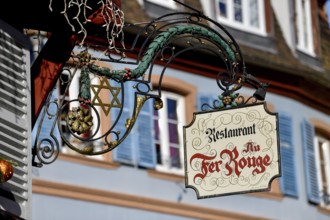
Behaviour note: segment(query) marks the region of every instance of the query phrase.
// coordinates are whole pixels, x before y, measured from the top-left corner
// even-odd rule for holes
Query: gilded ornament
[[[68,114],[66,120],[68,126],[74,134],[75,133],[79,134],[89,132],[92,126],[93,126],[93,121],[92,123],[93,118],[90,113],[89,109],[78,106],[80,107],[74,107]]]
[[[161,98],[155,98],[154,104],[154,108],[155,110],[159,110],[163,108],[163,102]]]

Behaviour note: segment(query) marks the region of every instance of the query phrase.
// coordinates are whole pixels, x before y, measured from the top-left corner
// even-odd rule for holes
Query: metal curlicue
[[[264,101],[268,84],[262,83],[246,71],[244,60],[239,47],[235,40],[222,25],[196,11],[191,13],[185,12],[167,14],[156,19],[141,27],[130,48],[114,48],[104,47],[104,56],[96,59],[89,50],[93,49],[102,51],[103,45],[90,45],[79,53],[71,55],[74,62],[64,69],[68,74],[68,80],[64,81],[59,77],[59,83],[65,86],[64,94],[68,92],[75,75],[80,74],[79,96],[72,100],[67,100],[64,96],[56,100],[51,100],[52,94],[49,95],[43,115],[45,117],[49,103],[56,102],[57,110],[52,117],[52,128],[50,132],[50,138],[46,144],[42,144],[45,140],[38,140],[38,131],[33,152],[33,165],[39,166],[53,162],[57,157],[60,151],[60,145],[65,145],[77,153],[85,155],[98,155],[106,153],[118,147],[129,135],[145,103],[154,99],[154,109],[158,110],[162,108],[161,92],[163,76],[171,63],[179,56],[192,52],[211,54],[218,59],[218,70],[214,72],[217,84],[220,90],[218,98],[211,104],[205,103],[199,107],[202,111],[211,111],[229,107],[234,108],[253,102]],[[156,89],[152,89],[151,78],[156,61],[162,63],[162,69]],[[249,84],[257,90],[251,97],[246,99],[237,92],[245,84]],[[129,64],[136,68],[126,68],[115,70],[99,65],[99,61],[124,65]],[[126,61],[125,52],[136,52],[137,42],[143,40],[138,52],[136,61]],[[135,103],[133,110],[128,114],[125,110],[125,102]],[[101,98],[101,89],[109,91],[110,99],[106,100]],[[106,116],[109,125],[104,130],[102,115]],[[55,137],[54,132],[57,125],[60,135],[60,141]],[[113,58],[111,54],[116,54],[119,49],[123,57]],[[91,82],[93,77],[99,79],[100,83],[96,85]],[[126,95],[128,89],[135,92]],[[39,131],[43,123],[43,118],[39,125]],[[92,100],[91,89],[95,95]],[[124,26],[122,32],[126,28],[131,26]]]

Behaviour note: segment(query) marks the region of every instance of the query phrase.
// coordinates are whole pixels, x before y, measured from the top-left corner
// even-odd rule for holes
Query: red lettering
[[[245,145],[246,149],[243,150],[243,153],[253,152],[257,152],[260,151],[260,146],[258,145],[253,145],[255,144],[251,141],[247,142]]]
[[[246,166],[249,168],[256,168],[251,171],[253,175],[257,174],[262,173],[267,169],[265,168],[271,164],[269,155],[266,154],[264,157],[259,156],[256,158],[255,156],[249,157],[243,157],[238,160],[239,155],[236,147],[232,150],[230,150],[226,149],[222,151],[221,150],[220,156],[223,160],[224,159],[228,156],[228,161],[225,165],[226,168],[228,172],[225,174],[228,176],[232,174],[234,169],[235,174],[239,177],[242,171]]]
[[[194,181],[196,184],[196,178],[204,179],[207,175],[209,171],[209,166],[210,162],[209,161],[214,159],[216,157],[216,153],[214,156],[209,156],[202,154],[198,153],[194,155],[193,155],[190,160],[190,165],[192,165],[193,160],[197,159],[201,159],[202,160],[201,167],[201,172],[195,175],[194,177]],[[212,173],[214,172],[212,167],[212,172],[210,171]],[[217,169],[219,169],[218,167]],[[213,165],[213,162],[212,163]]]
[[[265,167],[270,165],[271,164],[269,155],[267,153],[263,159],[261,156],[258,156],[255,160],[255,166],[253,167],[256,167],[252,172],[253,175],[263,173],[265,171]]]
[[[229,159],[225,166],[228,172],[226,175],[228,176],[232,174],[233,170],[231,166],[229,165],[233,162],[234,163],[235,171],[236,175],[239,176],[241,172],[238,169],[237,162],[236,160],[239,155],[237,150],[236,147],[231,151],[228,149],[223,150],[220,154],[220,158],[224,159],[227,156]]]
[[[194,154],[190,159],[190,165],[193,167],[198,167],[199,171],[194,177],[194,181],[196,184],[197,179],[203,180],[206,177],[212,173],[221,171],[221,166],[226,159],[226,164],[224,165],[225,171],[225,175],[230,176],[234,172],[237,177],[239,177],[245,168],[252,168],[252,174],[254,175],[259,174],[265,172],[267,166],[271,165],[271,157],[267,154],[264,156],[247,156],[239,158],[239,153],[236,146],[233,150],[227,149],[222,150],[219,154],[220,160],[215,160],[217,154],[213,155],[206,155],[199,153]],[[260,149],[259,145],[253,146],[252,144],[245,150],[259,151]],[[199,166],[193,165],[195,160],[198,160]],[[252,143],[251,141],[247,144]]]

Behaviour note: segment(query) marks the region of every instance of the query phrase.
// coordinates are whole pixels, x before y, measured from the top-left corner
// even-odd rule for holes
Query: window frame
[[[318,167],[319,165],[318,153],[319,153],[318,148],[316,153],[316,150],[315,137],[320,137],[327,141],[329,145],[329,152],[330,150],[330,129],[329,131],[330,124],[318,118],[310,118],[309,120],[311,125],[312,125],[314,133],[313,139],[314,153],[313,155],[315,159],[314,161],[315,163],[316,171],[317,187],[319,192],[320,198],[318,202],[316,203],[318,207],[318,211],[325,214],[330,215],[330,204],[325,206],[324,202],[324,198],[322,192],[322,188],[320,180]]]
[[[184,165],[183,142],[183,130],[181,129],[185,124],[185,105],[184,96],[180,94],[173,92],[164,90],[162,93],[161,97],[163,101],[163,108],[158,111],[158,116],[153,116],[154,121],[158,120],[159,131],[159,135],[160,139],[159,141],[155,139],[155,144],[159,143],[160,145],[163,164],[156,164],[156,170],[158,171],[176,174],[179,175],[184,175]],[[180,161],[180,168],[172,167],[171,163],[170,146],[170,141],[168,140],[169,134],[169,130],[168,126],[171,121],[168,117],[167,104],[167,99],[171,99],[177,101],[177,123],[178,139],[179,143],[177,144],[179,149]]]
[[[327,190],[328,200],[330,200],[330,144],[329,139],[325,136],[317,132],[316,133],[314,139],[315,158],[317,169],[317,175],[319,188],[321,191],[321,199],[320,206],[325,208],[330,209],[330,201],[328,205],[325,202],[323,189],[326,188]],[[320,151],[322,147],[323,152],[321,153]],[[323,185],[326,184],[326,186]],[[321,144],[322,146],[319,145]]]
[[[184,112],[184,118],[185,122],[189,123],[194,119],[193,113],[196,112],[197,96],[197,87],[181,79],[176,78],[169,76],[164,76],[156,74],[152,74],[151,81],[153,88],[155,92],[161,84],[162,91],[167,91],[176,93],[182,96],[184,100],[185,111]],[[160,170],[154,169],[148,169],[148,175],[157,178],[164,179],[172,181],[182,181],[183,176],[182,172],[181,174],[166,172]]]
[[[311,1],[309,0],[296,0],[295,3],[296,25],[296,49],[308,55],[312,56],[316,56],[315,51],[314,44],[313,27],[312,12],[312,8]],[[303,18],[305,18],[307,27],[304,27],[304,22]],[[305,3],[305,7],[303,9],[302,1],[306,2]],[[305,37],[304,33],[308,34]]]
[[[230,27],[261,36],[267,36],[266,23],[265,6],[265,2],[262,0],[256,0],[258,4],[258,8],[259,26],[258,28],[249,24],[250,20],[249,11],[250,13],[249,2],[247,1],[242,1],[242,6],[243,22],[244,23],[235,21],[234,14],[234,0],[226,0],[227,8],[227,18],[220,16],[219,8],[218,5],[221,0],[215,0],[215,8],[214,6],[216,20],[220,22],[220,23]]]
[[[177,3],[172,0],[145,0],[148,2],[161,6],[167,8],[172,9],[174,10],[178,8]]]

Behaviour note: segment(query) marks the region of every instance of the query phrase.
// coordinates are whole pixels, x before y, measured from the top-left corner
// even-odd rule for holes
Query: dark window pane
[[[160,130],[157,118],[155,121],[154,119],[154,124],[155,136],[155,140],[160,140]]]
[[[220,16],[225,17],[227,17],[227,5],[225,1],[219,1],[219,8]]]
[[[176,120],[177,118],[177,101],[172,99],[167,99],[167,105],[168,117],[169,119],[173,119]]]
[[[235,8],[235,21],[236,21],[242,22],[243,18],[242,20],[242,12],[240,8]]]
[[[157,144],[156,142],[156,150],[157,164],[162,164],[161,149],[161,148],[160,144]]]
[[[174,147],[171,146],[170,149],[171,165],[172,167],[181,168],[180,157],[180,153],[178,148]]]
[[[234,3],[234,15],[235,21],[243,22],[241,21],[243,21],[242,10],[242,5],[241,0],[235,0]]]
[[[172,123],[168,123],[169,135],[169,139],[170,143],[179,143],[179,138],[177,124]]]

